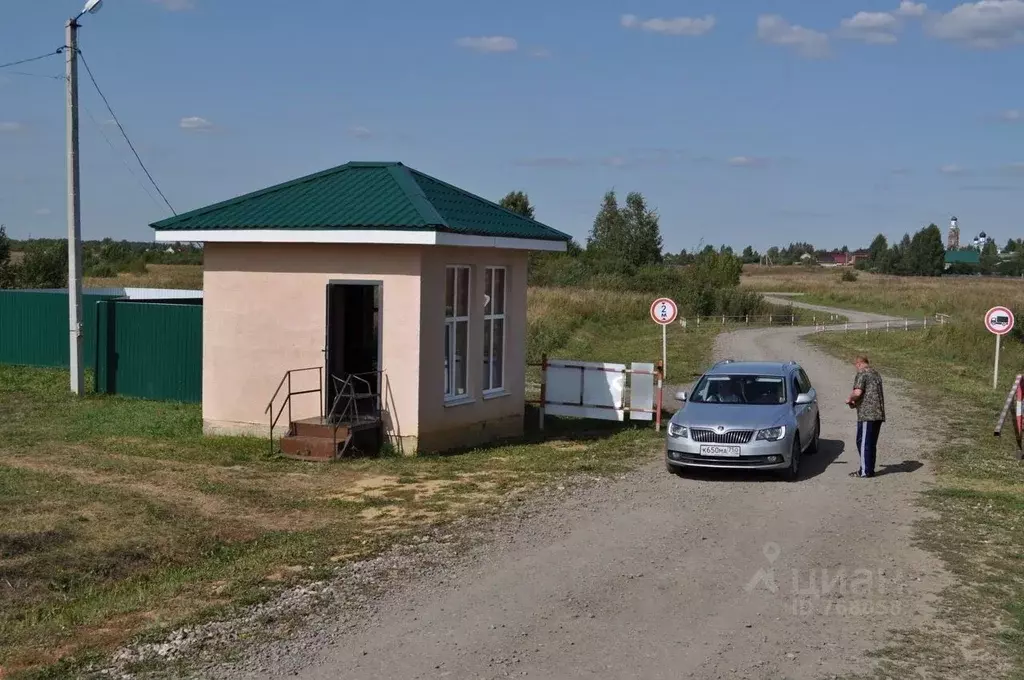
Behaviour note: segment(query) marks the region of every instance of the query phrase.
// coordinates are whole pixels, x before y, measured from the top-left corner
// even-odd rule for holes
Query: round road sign
[[[1015,320],[1012,311],[1005,307],[998,306],[989,310],[985,316],[985,324],[987,329],[991,332],[997,335],[1004,335],[1010,332],[1014,328]]]
[[[658,324],[667,326],[671,324],[676,320],[678,313],[678,309],[676,303],[672,300],[668,298],[658,298],[652,304],[650,310],[651,318]]]

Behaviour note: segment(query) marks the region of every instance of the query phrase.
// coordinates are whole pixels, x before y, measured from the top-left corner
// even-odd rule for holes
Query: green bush
[[[840,282],[856,282],[858,279],[858,271],[847,269],[842,271],[839,277]]]

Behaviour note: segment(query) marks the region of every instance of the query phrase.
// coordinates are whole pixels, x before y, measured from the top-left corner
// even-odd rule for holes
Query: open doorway
[[[382,377],[380,373],[381,351],[380,313],[382,284],[376,281],[330,282],[327,286],[325,412],[349,421],[362,420],[360,429],[375,430],[379,434]]]

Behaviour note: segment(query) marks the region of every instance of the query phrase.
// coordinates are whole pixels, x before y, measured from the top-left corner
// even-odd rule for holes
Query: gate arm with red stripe
[[[1002,410],[996,424],[994,431],[994,436],[999,437],[1006,418],[1010,410],[1011,405],[1016,404],[1014,422],[1014,429],[1019,449],[1021,445],[1022,430],[1024,432],[1024,414],[1022,414],[1022,402],[1024,402],[1024,376],[1018,374],[1015,378],[1013,383],[1008,393]]]

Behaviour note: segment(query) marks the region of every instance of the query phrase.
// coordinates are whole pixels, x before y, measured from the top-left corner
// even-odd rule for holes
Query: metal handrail
[[[359,419],[357,393],[353,385],[353,380],[363,383],[367,389],[367,393],[378,401],[375,408],[378,418],[380,413],[380,403],[381,393],[374,391],[370,382],[361,376],[366,375],[373,375],[379,378],[384,375],[384,371],[376,371],[371,373],[355,374],[349,374],[343,379],[336,376],[330,376],[337,389],[331,408],[327,416],[326,422],[330,425],[335,449],[337,448],[337,433],[342,424],[347,419],[352,418],[352,423],[357,424]],[[344,409],[338,415],[337,410],[339,405],[346,396]]]
[[[274,452],[274,430],[286,406],[288,410],[289,427],[292,421],[291,398],[299,395],[316,393],[320,394],[319,403],[321,420],[324,416],[323,387],[323,366],[318,366],[287,370],[286,371],[265,410],[265,415],[270,415],[270,451],[272,456]],[[292,390],[291,377],[293,373],[305,372],[314,370],[318,371],[318,385],[316,389],[295,391]],[[274,403],[286,383],[288,387],[287,394],[276,414],[272,413]]]

